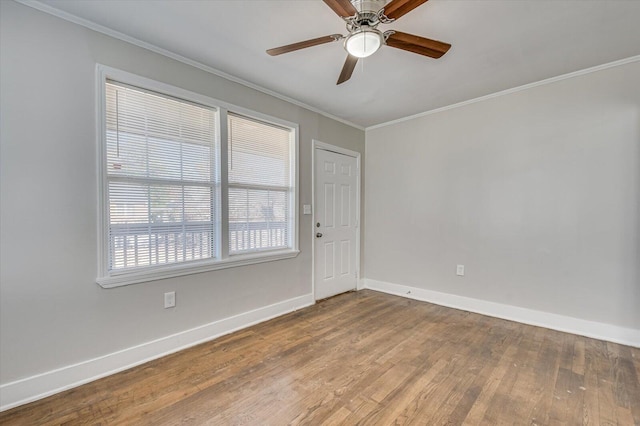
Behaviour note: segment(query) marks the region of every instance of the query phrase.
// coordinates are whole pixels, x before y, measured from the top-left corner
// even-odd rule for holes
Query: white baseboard
[[[364,278],[365,288],[404,297],[471,312],[546,328],[635,347],[640,347],[640,329],[633,329],[556,314],[482,300],[392,283]]]
[[[106,355],[8,383],[0,385],[0,411],[10,409],[98,379],[210,340],[270,319],[315,304],[313,294],[307,294],[220,320]]]

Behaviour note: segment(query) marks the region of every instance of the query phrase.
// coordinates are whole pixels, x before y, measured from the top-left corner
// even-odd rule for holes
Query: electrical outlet
[[[170,292],[164,293],[164,308],[170,308],[175,307],[176,303],[176,298],[175,291]]]
[[[456,272],[457,275],[460,276],[464,276],[465,274],[464,269],[464,265],[457,265]]]

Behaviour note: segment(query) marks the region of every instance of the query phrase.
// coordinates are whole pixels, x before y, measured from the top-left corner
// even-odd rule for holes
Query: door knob
[[[324,235],[322,233],[318,232],[317,234],[316,232],[316,237],[319,238],[320,238]]]

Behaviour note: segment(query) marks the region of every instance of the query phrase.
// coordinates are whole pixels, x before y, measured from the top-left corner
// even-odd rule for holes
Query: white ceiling
[[[50,0],[47,5],[180,55],[301,102],[362,127],[374,125],[515,87],[640,54],[640,1],[592,0],[431,0],[382,30],[394,29],[451,43],[451,51],[437,60],[385,46],[373,56],[359,62],[351,80],[339,86],[335,84],[346,56],[340,42],[314,47],[276,57],[267,56],[265,49],[335,33],[346,34],[343,21],[320,0],[259,1],[121,0]]]

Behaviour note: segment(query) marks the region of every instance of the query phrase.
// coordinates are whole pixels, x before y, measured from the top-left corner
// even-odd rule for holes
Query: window
[[[217,116],[215,110],[107,81],[105,85],[106,97],[106,135],[107,163],[106,167],[109,221],[108,228],[108,267],[110,271],[119,271],[154,265],[170,264],[192,260],[214,258],[216,253],[216,152]]]
[[[291,234],[291,202],[292,194],[290,146],[292,139],[292,130],[260,122],[233,114],[228,115],[229,140],[228,151],[229,176],[228,180],[229,218],[229,250],[231,254],[269,249],[289,247]]]
[[[297,126],[217,102],[206,97],[99,65],[100,103],[101,176],[102,206],[99,285],[109,287],[245,264],[292,257],[297,254],[296,218],[296,170]]]

